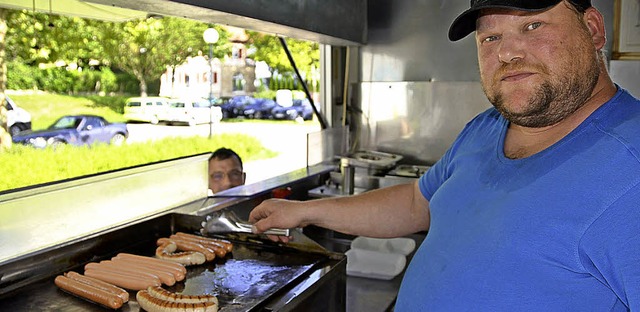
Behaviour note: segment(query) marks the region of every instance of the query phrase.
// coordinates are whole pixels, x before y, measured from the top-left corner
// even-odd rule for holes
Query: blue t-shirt
[[[489,109],[469,122],[445,155],[419,181],[421,193],[430,201],[431,225],[427,236],[408,267],[397,300],[396,311],[621,311],[640,309],[640,102],[620,88],[614,97],[596,111],[568,135],[547,149],[524,159],[509,159],[504,156],[503,145],[508,123],[495,109]]]

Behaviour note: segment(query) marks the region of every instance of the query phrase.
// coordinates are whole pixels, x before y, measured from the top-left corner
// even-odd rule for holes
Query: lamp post
[[[209,92],[209,102],[210,106],[209,113],[209,139],[211,139],[213,130],[213,96],[213,68],[212,64],[213,54],[213,44],[217,42],[219,38],[218,32],[213,28],[209,28],[204,31],[203,36],[204,41],[209,45],[209,65],[210,69],[209,84],[210,87]]]

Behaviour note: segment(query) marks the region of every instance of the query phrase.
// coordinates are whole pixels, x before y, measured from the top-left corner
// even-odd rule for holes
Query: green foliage
[[[103,67],[98,71],[90,68],[82,71],[68,70],[62,67],[54,67],[43,69],[26,65],[16,61],[7,63],[7,89],[16,90],[23,90],[36,89],[46,91],[64,93],[94,93],[101,92],[108,93],[117,91],[118,84],[116,75],[107,67]],[[134,86],[132,94],[139,93],[139,89],[137,81],[133,77]],[[128,78],[132,76],[125,76]]]
[[[38,69],[16,61],[7,63],[7,89],[22,90],[37,89],[38,87],[37,77],[39,73]]]
[[[57,149],[47,149],[41,150],[15,144],[12,149],[3,154],[3,160],[0,164],[0,172],[9,173],[0,175],[0,191],[16,189],[27,186],[57,181],[146,164],[209,152],[223,146],[232,149],[238,153],[245,162],[260,159],[270,158],[277,156],[276,152],[266,149],[256,138],[241,134],[222,134],[214,136],[210,139],[203,137],[180,138],[175,137],[143,143],[134,143],[116,147],[108,145],[100,144],[87,147],[63,146]]]
[[[268,35],[263,33],[248,31],[250,38],[250,44],[254,46],[256,52],[251,57],[257,61],[265,61],[271,68],[280,73],[289,73],[294,71],[282,46],[277,36]],[[319,68],[320,52],[318,43],[301,40],[297,40],[292,38],[286,38],[285,41],[300,72],[310,74],[315,69]]]
[[[273,90],[262,90],[258,92],[254,93],[253,97],[256,98],[272,99],[273,101],[276,97],[276,91],[275,89]]]

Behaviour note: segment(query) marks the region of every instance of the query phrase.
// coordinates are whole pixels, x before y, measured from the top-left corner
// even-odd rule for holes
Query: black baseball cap
[[[448,34],[450,41],[456,41],[461,39],[472,33],[476,28],[476,22],[480,10],[490,8],[501,8],[535,12],[536,11],[543,11],[556,5],[564,0],[470,0],[470,8],[458,16],[451,25]],[[578,10],[583,11],[592,6],[590,0],[569,0]]]

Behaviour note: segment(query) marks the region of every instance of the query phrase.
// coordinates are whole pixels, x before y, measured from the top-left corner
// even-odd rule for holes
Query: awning
[[[109,21],[119,22],[147,17],[147,12],[139,11],[104,5],[84,2],[79,0],[0,0],[0,7],[22,10],[23,9],[43,13],[70,16],[75,16],[83,18],[94,19]]]

